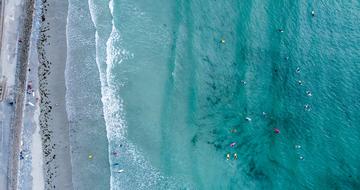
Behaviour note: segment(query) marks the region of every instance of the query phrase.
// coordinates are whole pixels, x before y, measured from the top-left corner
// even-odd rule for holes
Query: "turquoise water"
[[[360,1],[272,1],[170,0],[147,1],[135,0],[91,1],[70,0],[69,9],[68,40],[69,45],[67,75],[69,83],[68,96],[75,127],[84,126],[71,133],[73,141],[81,150],[73,152],[73,166],[80,169],[74,172],[74,183],[78,190],[95,185],[103,189],[134,189],[360,189],[360,130],[358,126],[360,122],[360,53]],[[102,155],[90,161],[86,157],[88,152],[94,151],[94,143],[98,146],[96,155]],[[71,105],[77,101],[79,108]],[[228,152],[231,160],[225,159]],[[80,79],[91,80],[86,83]],[[232,157],[236,152],[238,159]],[[281,133],[274,133],[275,128]]]

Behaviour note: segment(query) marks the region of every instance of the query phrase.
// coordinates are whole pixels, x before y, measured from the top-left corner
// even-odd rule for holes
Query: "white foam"
[[[116,27],[112,18],[111,23],[111,31],[105,44],[103,39],[104,35],[100,36],[99,31],[95,32],[97,52],[96,61],[100,74],[101,88],[103,108],[103,112],[106,124],[107,136],[109,143],[109,158],[110,166],[116,168],[111,168],[112,173],[110,181],[110,189],[126,188],[147,189],[150,187],[154,187],[164,182],[164,184],[174,184],[176,180],[172,180],[161,175],[159,171],[151,165],[151,163],[144,157],[142,152],[131,142],[127,138],[127,123],[125,119],[126,114],[123,101],[119,95],[119,87],[124,86],[126,81],[115,81],[113,72],[114,67],[124,63],[124,61],[132,59],[135,55],[123,47],[122,42],[121,33]],[[92,19],[94,25],[101,24],[103,31],[106,20],[96,24],[99,14],[104,14],[106,10],[102,10],[93,3],[94,0],[89,0],[89,6]],[[117,157],[112,157],[111,151],[118,150],[122,145],[120,162],[124,164],[121,168],[117,168],[111,164],[114,162],[119,161]],[[145,14],[134,6],[128,5],[134,12],[134,16],[143,17]],[[114,1],[110,0],[108,10],[114,17]],[[121,174],[114,172],[120,169],[123,170]]]
[[[120,34],[114,25],[113,20],[112,21],[112,30],[106,44],[106,61],[100,60],[101,56],[97,50],[97,58],[96,60],[100,74],[103,108],[104,116],[107,129],[107,135],[109,142],[109,146],[115,146],[109,148],[109,156],[110,154],[111,148],[118,147],[124,142],[127,144],[125,152],[126,158],[127,158],[125,162],[132,162],[127,164],[138,167],[139,170],[144,172],[137,172],[137,174],[141,179],[137,180],[137,186],[141,188],[145,188],[151,183],[155,183],[161,178],[159,172],[155,171],[132,143],[126,140],[126,126],[125,113],[122,98],[116,95],[117,93],[117,85],[125,85],[117,83],[113,84],[112,70],[115,64],[121,64],[124,60],[132,58],[134,56],[130,52],[123,48],[118,48],[115,43],[121,42]],[[110,184],[111,189],[116,189],[120,187],[119,183],[120,179],[117,179],[117,175],[111,175]],[[89,4],[92,20],[96,26],[96,9],[93,3],[89,0]],[[97,32],[96,34],[97,49],[104,48],[97,42],[101,41]],[[113,1],[109,1],[109,10],[113,16]],[[146,174],[146,178],[139,175]],[[113,162],[110,156],[110,164]],[[125,175],[131,175],[126,172]]]

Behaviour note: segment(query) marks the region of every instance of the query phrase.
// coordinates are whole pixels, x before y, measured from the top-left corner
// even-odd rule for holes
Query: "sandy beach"
[[[44,1],[41,18],[42,22],[40,37],[38,48],[40,65],[39,69],[40,89],[40,94],[41,98],[40,105],[40,125],[43,147],[45,179],[45,189],[72,189],[72,178],[69,142],[69,126],[65,106],[65,80],[64,75],[66,60],[66,37],[67,1],[48,0]]]
[[[0,180],[0,189],[73,189],[69,143],[69,132],[65,104],[65,83],[64,74],[66,59],[66,37],[67,1],[40,1],[43,5],[41,10],[34,9],[35,0],[21,1],[16,0],[8,3],[2,10],[3,30],[1,34],[1,59],[0,72],[3,80],[7,78],[7,92],[4,96],[4,100],[0,106],[1,141],[0,157],[1,161]],[[41,27],[37,28],[33,26],[33,20],[41,20]],[[38,15],[35,11],[42,11]],[[36,36],[40,36],[37,43]],[[31,89],[29,94],[29,84]]]

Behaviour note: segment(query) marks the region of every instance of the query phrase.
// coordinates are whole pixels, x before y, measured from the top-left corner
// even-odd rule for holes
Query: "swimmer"
[[[302,85],[302,81],[300,79],[298,82],[299,85]]]
[[[219,41],[223,44],[225,44],[225,40],[223,38]]]
[[[274,128],[274,132],[277,134],[281,133],[279,132],[281,131],[277,128]]]
[[[311,91],[306,91],[307,96],[310,96],[311,98],[312,94]]]
[[[315,11],[313,9],[311,12],[312,17],[316,16],[315,15]]]
[[[296,150],[297,149],[300,149],[301,147],[301,145],[295,145]]]
[[[283,59],[288,60],[289,60],[289,56],[287,56]]]
[[[91,154],[89,154],[88,157],[89,160],[92,160],[93,159],[93,155]]]
[[[277,31],[281,33],[285,32],[284,31],[283,29],[278,29]]]
[[[238,131],[235,129],[231,129],[231,133],[236,133]]]
[[[229,160],[230,160],[230,153],[227,153],[226,155],[226,159]]]
[[[300,160],[304,160],[304,157],[302,156],[299,157]]]
[[[234,159],[237,160],[238,158],[238,157],[237,153],[234,153]]]
[[[251,122],[253,120],[249,117],[245,117],[245,120],[249,122]]]
[[[296,73],[300,73],[300,68],[298,66],[296,69]]]
[[[237,144],[234,142],[230,144],[230,147],[233,147]]]
[[[311,109],[311,108],[309,104],[305,104],[304,107],[304,108],[306,111],[310,111]]]
[[[247,82],[243,80],[239,81],[244,85],[248,84],[247,83]]]
[[[115,151],[114,152],[113,150],[112,155],[117,156],[118,153]]]
[[[262,112],[262,115],[265,116],[268,114],[266,112]]]

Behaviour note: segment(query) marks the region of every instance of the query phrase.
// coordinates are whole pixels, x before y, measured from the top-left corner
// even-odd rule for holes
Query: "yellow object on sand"
[[[88,157],[89,160],[92,160],[93,159],[93,155],[91,154],[89,154]]]

